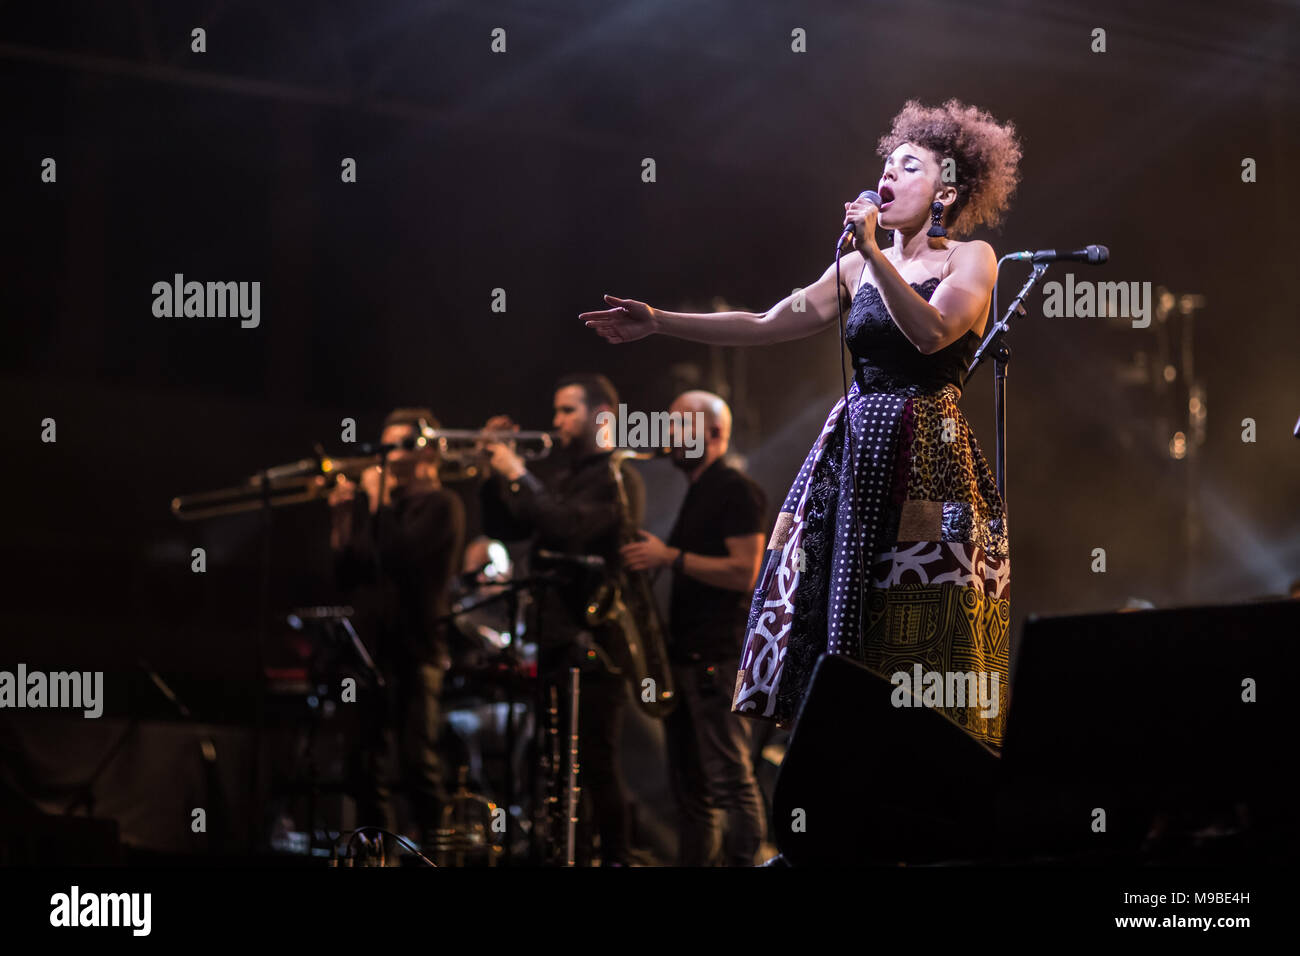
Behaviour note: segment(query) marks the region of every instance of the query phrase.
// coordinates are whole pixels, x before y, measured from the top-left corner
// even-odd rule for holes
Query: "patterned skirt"
[[[1000,748],[1004,734],[1009,692],[1009,547],[1005,509],[990,470],[956,402],[960,393],[952,384],[934,393],[861,391],[855,379],[846,401],[837,401],[784,502],[769,544],[753,599],[732,708],[735,713],[791,725],[821,653],[846,655],[914,693],[914,701],[938,709],[980,742]],[[972,673],[980,683],[981,695],[967,697]],[[869,578],[865,589],[859,587],[859,565]]]

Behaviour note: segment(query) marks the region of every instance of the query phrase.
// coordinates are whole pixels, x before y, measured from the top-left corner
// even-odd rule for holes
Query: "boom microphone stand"
[[[1026,315],[1023,302],[1047,270],[1049,262],[1034,262],[1030,275],[1015,298],[976,351],[968,371],[968,378],[990,354],[994,364],[995,434],[995,472],[998,491],[1006,508],[1005,462],[1006,458],[1006,375],[1011,353],[1003,340],[1010,329],[1010,322],[1013,315]],[[1003,262],[1016,257],[1004,256],[998,263],[999,272]],[[996,284],[993,299],[996,313]]]

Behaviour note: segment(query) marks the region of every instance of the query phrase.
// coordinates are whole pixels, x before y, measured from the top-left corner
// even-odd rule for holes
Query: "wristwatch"
[[[684,573],[684,560],[686,552],[682,549],[679,549],[679,553],[672,563],[671,566],[674,572]]]

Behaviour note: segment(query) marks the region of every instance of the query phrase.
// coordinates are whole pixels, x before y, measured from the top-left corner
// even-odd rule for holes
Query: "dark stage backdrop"
[[[724,391],[736,409],[736,447],[776,506],[840,388],[837,333],[768,348],[713,349],[666,339],[609,347],[575,318],[610,292],[673,309],[766,308],[826,269],[845,202],[880,178],[876,142],[907,98],[934,105],[953,95],[1015,122],[1024,143],[1023,181],[1002,231],[978,233],[999,251],[1108,244],[1111,262],[1099,269],[1058,264],[1047,277],[1134,282],[1196,298],[1143,330],[1115,318],[1043,318],[1039,295],[1012,332],[1008,451],[1014,635],[1026,614],[1110,609],[1138,596],[1158,604],[1230,602],[1282,591],[1300,571],[1297,476],[1300,344],[1290,281],[1300,250],[1296,236],[1300,20],[1292,2],[1053,4],[943,0],[902,4],[572,0],[394,3],[59,3],[8,5],[0,45],[4,111],[5,281],[1,284],[0,427],[5,449],[5,660],[125,670],[141,655],[166,674],[237,680],[253,674],[261,526],[256,515],[183,525],[168,514],[171,496],[227,485],[321,444],[337,452],[345,416],[369,439],[392,405],[427,402],[447,426],[478,427],[495,412],[548,428],[552,381],[566,370],[606,371],[633,409],[660,409],[689,384]],[[275,514],[271,608],[330,599],[323,505]],[[156,318],[152,286],[179,273],[198,281],[261,282],[260,324],[244,329],[237,318]],[[990,369],[970,381],[962,404],[990,461],[994,452]],[[653,531],[667,531],[684,486],[667,467],[647,469]],[[1204,437],[1180,460],[1169,453],[1193,395],[1203,396]],[[1000,288],[1004,306],[1027,272],[1008,264]],[[208,572],[190,573],[190,550],[207,548]],[[56,420],[57,443],[42,442],[43,419]],[[192,51],[192,29],[206,30],[206,53]],[[1106,549],[1106,573],[1092,571],[1094,548]],[[356,160],[356,183],[341,181],[346,158]]]

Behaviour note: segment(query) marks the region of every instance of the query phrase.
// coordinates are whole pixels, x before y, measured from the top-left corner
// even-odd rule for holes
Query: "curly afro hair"
[[[894,118],[889,132],[879,140],[877,151],[883,161],[902,143],[912,143],[932,151],[940,163],[946,158],[954,159],[957,197],[944,213],[945,228],[956,236],[966,235],[981,225],[998,227],[1019,181],[1019,167],[1022,151],[1013,122],[1000,123],[988,113],[950,98],[940,107],[925,107],[915,100],[909,100]]]

